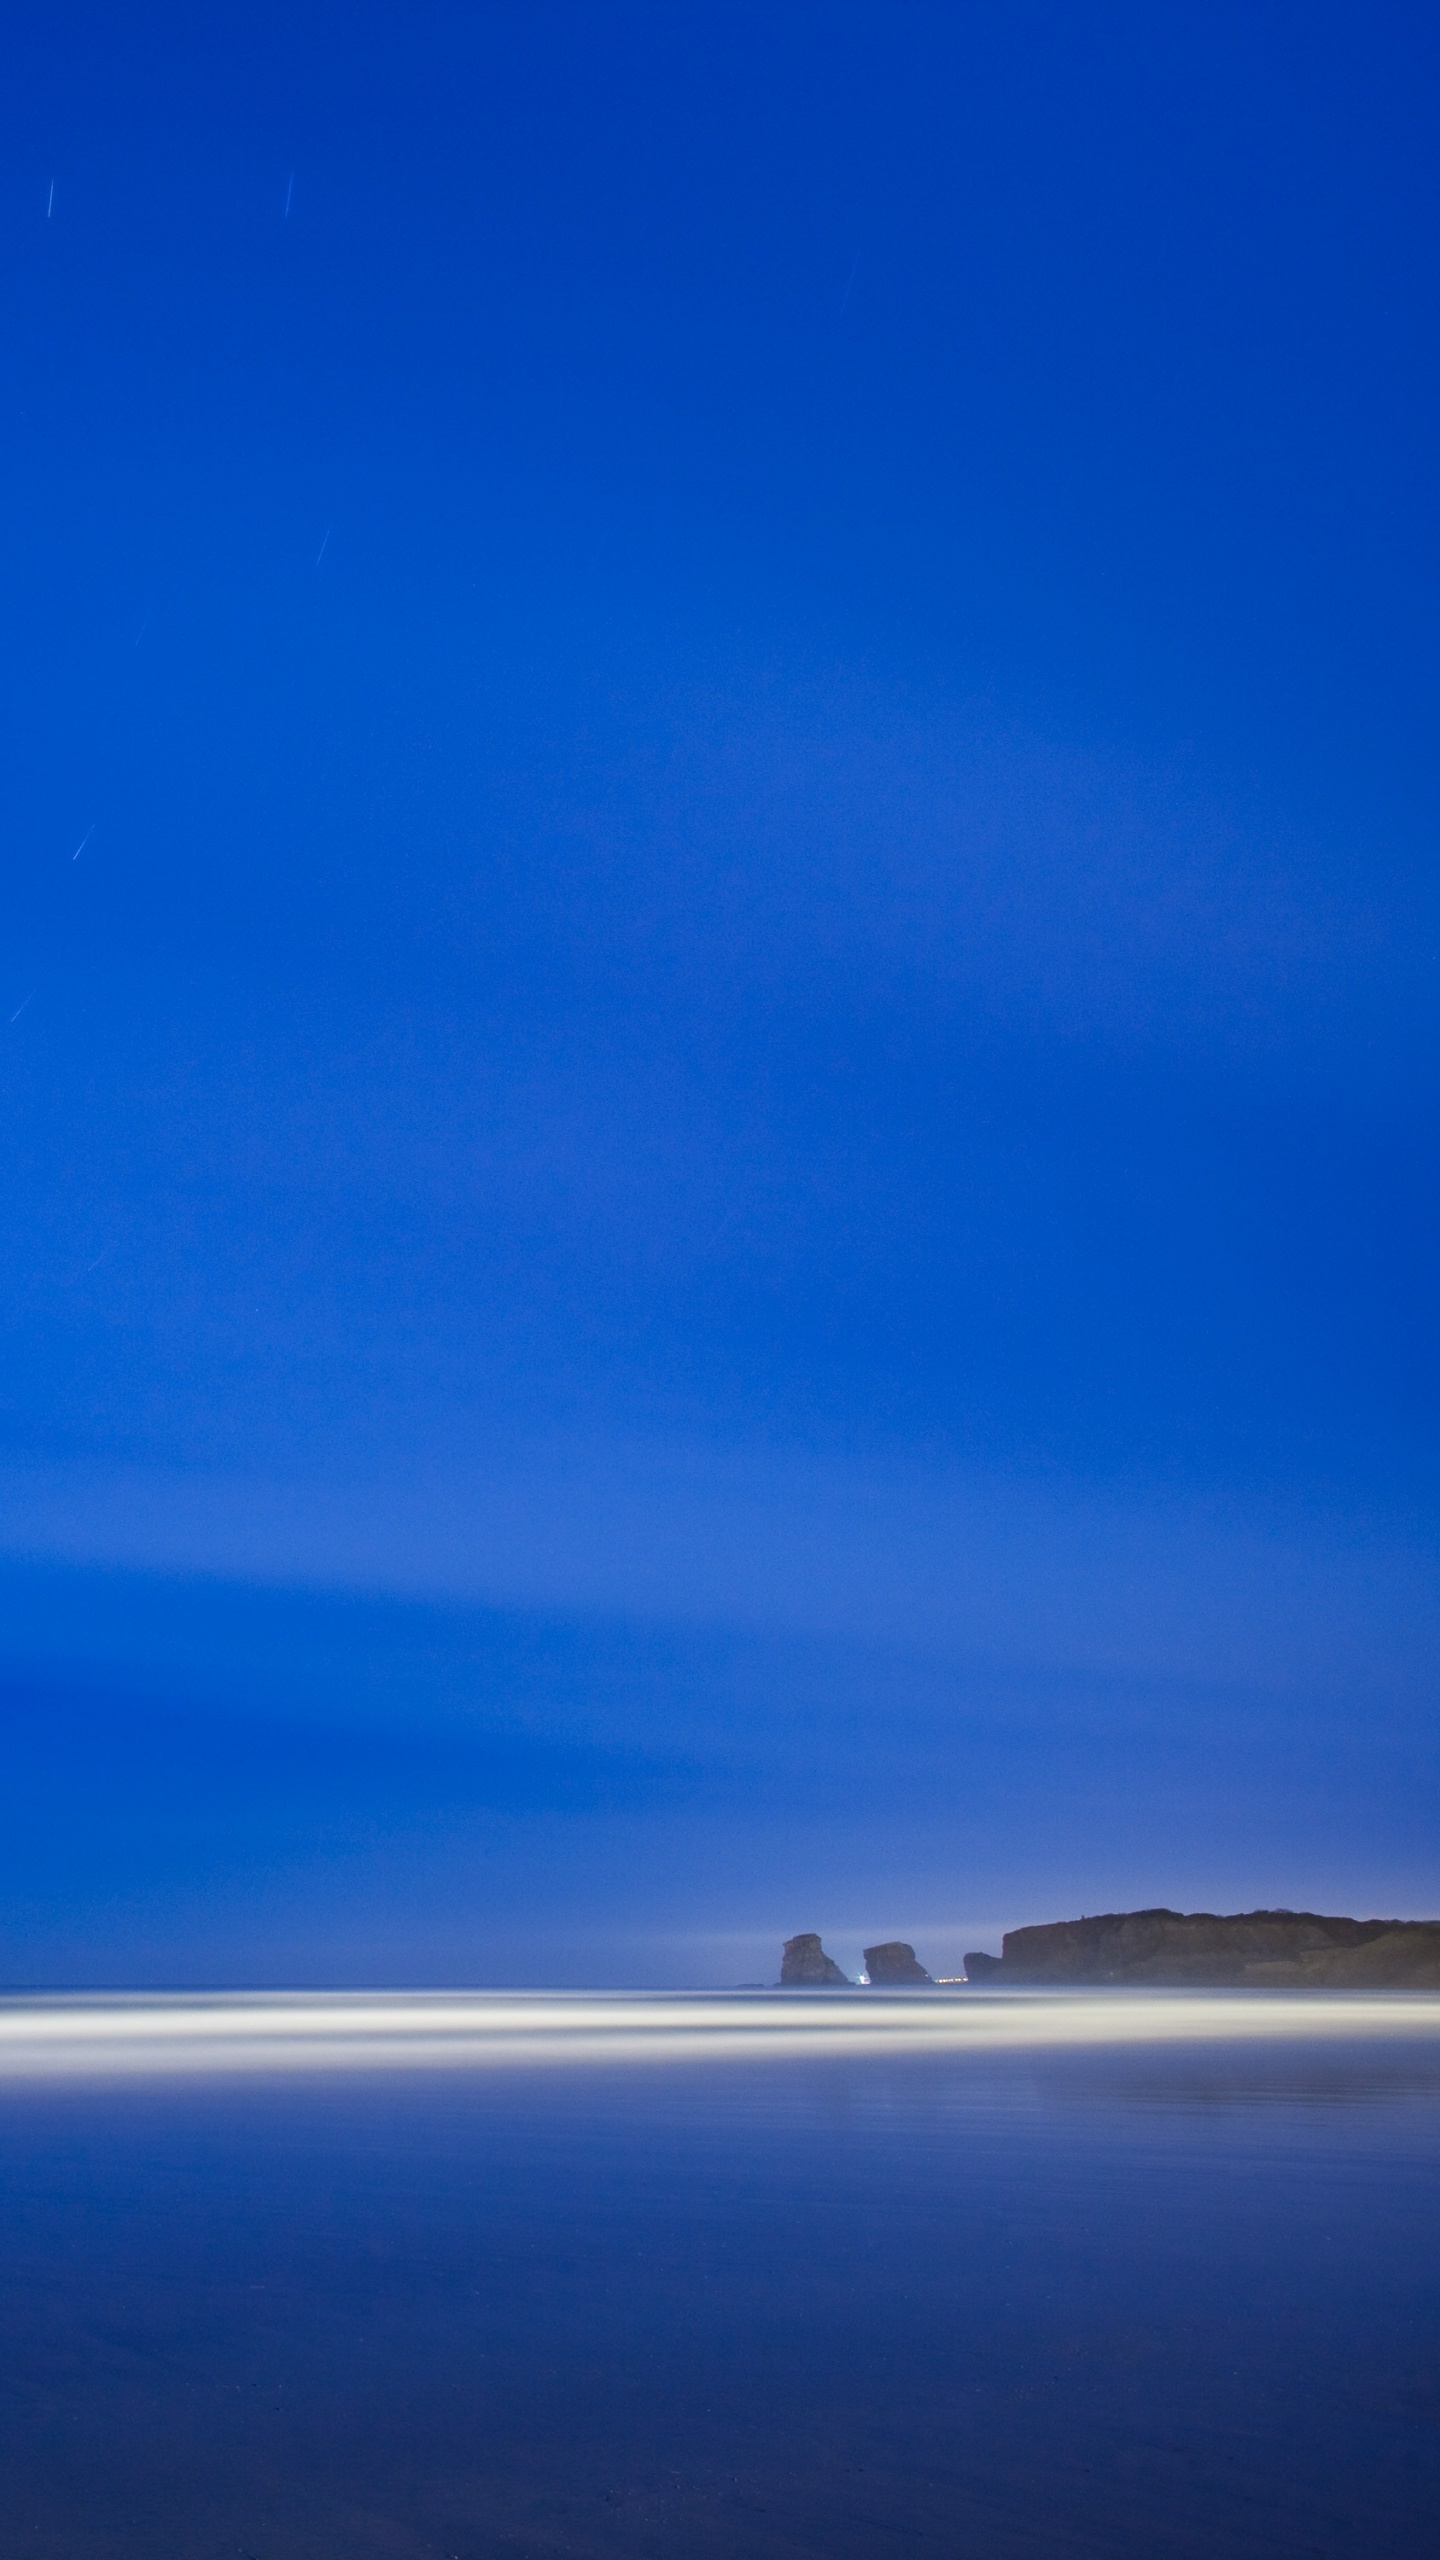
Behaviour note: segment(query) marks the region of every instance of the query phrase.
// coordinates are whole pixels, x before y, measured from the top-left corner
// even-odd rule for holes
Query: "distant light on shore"
[[[1003,2050],[1373,2037],[1440,2037],[1440,1995],[1039,1993],[886,1995],[860,1994],[357,1993],[14,1997],[0,2002],[0,2082],[302,2072],[511,2068],[550,2064],[593,2065],[920,2053],[981,2054]]]

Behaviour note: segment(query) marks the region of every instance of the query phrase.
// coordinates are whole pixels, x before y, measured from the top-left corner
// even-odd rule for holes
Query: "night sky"
[[[92,8],[11,8],[0,149],[0,998],[4,1147],[0,1338],[0,1975],[7,1984],[773,1979],[780,1935],[815,1926],[852,1971],[866,1937],[908,1935],[938,1972],[1014,1923],[1137,1904],[1437,1911],[1437,791],[1440,34],[1420,6],[778,1]]]

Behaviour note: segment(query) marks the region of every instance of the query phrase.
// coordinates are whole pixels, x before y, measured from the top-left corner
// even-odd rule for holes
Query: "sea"
[[[1021,1995],[959,1992],[906,1995],[365,1995],[0,2002],[0,2544],[5,2560],[639,2560],[893,2560],[1423,2560],[1440,2551],[1440,1999],[1301,1995]]]

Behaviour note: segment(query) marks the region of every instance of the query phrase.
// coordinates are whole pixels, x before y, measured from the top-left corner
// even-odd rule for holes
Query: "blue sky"
[[[922,1936],[943,1963],[1008,1922],[1149,1900],[1440,1908],[1435,1840],[1436,34],[1406,7],[636,7],[23,10],[1,115],[4,1275],[0,1332],[0,1671],[14,1763],[3,1965],[9,1980],[745,1979],[789,1928]]]

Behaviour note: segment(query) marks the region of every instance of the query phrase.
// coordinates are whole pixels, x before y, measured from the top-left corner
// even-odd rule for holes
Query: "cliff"
[[[965,1956],[968,1980],[1002,1985],[1206,1987],[1402,1989],[1440,1988],[1440,1922],[1365,1921],[1286,1911],[1262,1911],[1227,1916],[1156,1909],[1023,1928],[1004,1935],[1001,1958],[976,1953]]]

